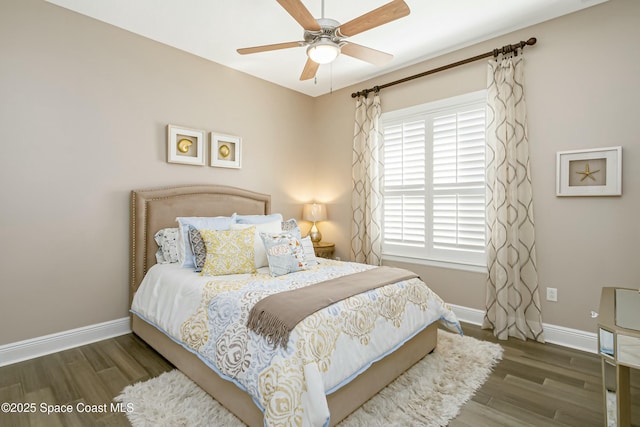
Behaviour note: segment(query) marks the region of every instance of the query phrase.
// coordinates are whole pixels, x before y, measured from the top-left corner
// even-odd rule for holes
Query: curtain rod
[[[371,88],[356,92],[351,94],[352,99],[361,96],[367,96],[369,92],[377,92],[385,88],[409,81],[432,74],[482,59],[492,56],[496,57],[501,54],[506,54],[514,52],[517,56],[517,50],[523,48],[528,45],[531,46],[536,44],[537,40],[534,36],[526,41],[522,41],[518,43],[504,46],[500,48],[469,58],[443,66],[417,74],[381,85],[375,86]]]

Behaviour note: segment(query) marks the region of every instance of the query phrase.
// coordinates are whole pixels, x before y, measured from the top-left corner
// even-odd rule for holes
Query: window
[[[485,102],[486,90],[462,96],[382,114],[383,152],[383,257],[405,257],[424,260],[484,266],[485,259]]]

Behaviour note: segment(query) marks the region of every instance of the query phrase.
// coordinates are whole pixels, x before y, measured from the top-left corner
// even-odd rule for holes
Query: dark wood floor
[[[557,425],[580,426],[604,426],[601,368],[600,356],[551,344],[541,344],[531,341],[523,342],[514,338],[505,342],[496,340],[491,332],[465,323],[464,330],[466,334],[483,340],[500,343],[504,349],[503,360],[498,364],[485,384],[462,409],[458,417],[450,423],[450,427],[477,426],[553,426]],[[632,370],[632,419],[634,427],[640,425],[640,375],[637,370]]]
[[[35,413],[21,414],[0,412],[0,426],[127,426],[128,422],[124,414],[111,411],[110,402],[126,385],[151,378],[173,368],[170,364],[135,336],[130,334],[0,368],[0,402],[36,403]],[[554,345],[511,340],[499,343],[505,348],[504,358],[497,366],[486,383],[464,407],[458,417],[449,424],[453,427],[482,426],[600,426],[604,425],[602,408],[600,362],[598,356]],[[633,423],[640,426],[640,375],[633,371],[632,381]],[[494,342],[492,335],[476,326],[464,324],[464,330],[467,335]],[[63,408],[51,408],[55,414],[49,415],[42,414],[43,405],[73,405],[72,413],[59,412]],[[98,405],[87,409],[96,410],[106,406],[106,413],[78,413],[77,404]]]

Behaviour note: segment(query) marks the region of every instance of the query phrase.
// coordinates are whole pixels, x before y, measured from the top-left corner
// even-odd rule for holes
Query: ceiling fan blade
[[[316,74],[319,67],[319,64],[313,61],[309,58],[308,58],[300,78],[301,81],[308,80],[314,78]]]
[[[250,54],[268,51],[283,49],[298,47],[303,46],[305,42],[287,42],[283,43],[274,44],[259,46],[244,48],[237,49],[238,54]]]
[[[376,27],[396,20],[410,14],[410,10],[407,4],[402,0],[393,0],[393,1],[356,18],[340,26],[338,30],[340,35],[347,37],[355,35]]]
[[[379,66],[385,65],[393,59],[393,55],[367,47],[349,42],[341,47],[341,53]]]
[[[320,31],[321,27],[316,20],[300,0],[276,0],[301,26],[306,30],[313,31]]]

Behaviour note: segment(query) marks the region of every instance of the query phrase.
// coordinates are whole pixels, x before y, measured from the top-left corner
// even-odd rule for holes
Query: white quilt
[[[452,329],[461,331],[458,321],[448,306],[419,279],[411,279],[351,297],[317,312],[298,324],[291,333],[287,348],[275,348],[245,326],[249,311],[257,301],[273,293],[297,288],[375,267],[354,263],[322,260],[316,268],[271,278],[266,267],[253,274],[213,277],[203,276],[173,264],[155,265],[149,270],[133,300],[132,312],[159,328],[180,344],[194,352],[217,373],[248,392],[265,415],[265,426],[322,426],[328,424],[329,418],[326,396],[350,381],[373,363],[391,352],[435,321],[440,320]]]

